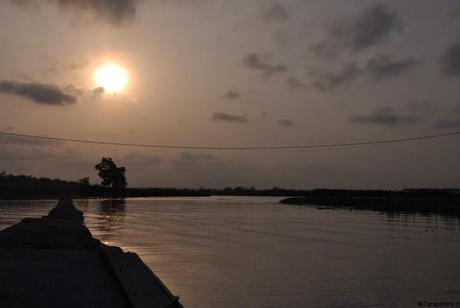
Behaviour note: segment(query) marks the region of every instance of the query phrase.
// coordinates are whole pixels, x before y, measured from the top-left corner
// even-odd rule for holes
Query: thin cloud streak
[[[350,122],[357,124],[368,124],[388,126],[396,126],[404,124],[410,124],[417,123],[423,120],[427,115],[423,112],[419,112],[414,110],[412,113],[404,114],[400,114],[395,111],[392,107],[384,106],[373,110],[369,114],[365,115],[357,116],[350,118]]]
[[[273,64],[268,61],[269,57],[268,56],[254,53],[251,53],[244,57],[242,63],[247,69],[259,72],[263,76],[267,77],[286,72],[288,70],[286,66],[281,64]]]
[[[286,119],[281,119],[283,120],[278,121],[278,125],[282,127],[290,127],[294,126],[294,122],[290,120]]]
[[[242,95],[239,91],[235,90],[229,90],[224,94],[224,98],[231,100],[238,100]]]
[[[222,112],[217,112],[212,115],[211,120],[215,121],[216,122],[220,122],[239,123],[244,123],[248,122],[248,120],[245,116],[241,116],[229,114]]]
[[[397,59],[391,55],[381,55],[369,60],[365,68],[366,72],[368,73],[370,78],[375,81],[378,81],[385,78],[390,78],[397,77],[401,75],[405,72],[415,67],[422,62],[414,57],[410,57],[403,59]]]

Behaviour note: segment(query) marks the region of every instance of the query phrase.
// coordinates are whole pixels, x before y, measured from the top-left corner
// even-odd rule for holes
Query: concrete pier
[[[137,308],[181,308],[179,301],[135,253],[125,253],[122,249],[105,245],[93,237],[84,224],[83,214],[74,207],[71,199],[61,199],[58,204],[48,215],[41,218],[28,218],[0,232],[0,307],[16,308],[35,307],[57,308],[98,307],[122,308],[126,307]]]

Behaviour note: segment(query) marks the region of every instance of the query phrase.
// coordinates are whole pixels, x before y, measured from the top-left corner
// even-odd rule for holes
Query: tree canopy
[[[122,189],[126,188],[127,184],[125,174],[126,170],[125,167],[119,167],[114,163],[110,157],[103,157],[100,163],[95,166],[95,169],[98,170],[98,174],[102,179],[101,184],[105,186],[110,186],[115,189]]]

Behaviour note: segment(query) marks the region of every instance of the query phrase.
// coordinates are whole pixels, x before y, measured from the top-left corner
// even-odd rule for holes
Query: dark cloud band
[[[0,93],[16,95],[31,100],[36,103],[40,104],[58,106],[63,106],[76,103],[77,99],[75,96],[66,94],[60,89],[57,86],[53,85],[37,83],[23,83],[15,81],[0,81]]]
[[[136,6],[140,0],[44,0],[50,3],[57,5],[60,9],[67,11],[72,11],[78,14],[88,12],[94,15],[95,19],[106,21],[112,24],[118,25],[133,19],[136,13]],[[36,5],[40,2],[32,0],[11,0],[13,4],[22,5],[32,4]]]
[[[366,115],[351,117],[350,122],[357,124],[370,124],[388,126],[396,126],[406,124],[418,123],[426,118],[426,113],[422,110],[418,110],[414,109],[406,114],[397,113],[393,108],[387,106],[383,106],[376,109],[372,111]],[[416,107],[417,103],[412,105],[412,107]],[[420,105],[419,107],[424,107]]]
[[[442,71],[445,75],[450,76],[456,76],[456,77],[460,76],[460,38],[458,41],[450,45],[443,54],[440,58],[440,62]]]
[[[279,121],[278,120],[278,125],[284,127],[290,127],[294,126],[294,122],[290,120],[286,119],[284,119]]]
[[[217,112],[212,115],[211,120],[218,122],[223,122],[240,123],[244,123],[248,122],[248,119],[244,116],[233,115],[221,112]]]
[[[331,91],[340,86],[356,79],[364,75],[372,81],[377,82],[385,79],[396,78],[419,65],[423,62],[422,61],[413,57],[402,58],[398,59],[392,55],[381,55],[371,59],[361,66],[354,62],[346,64],[337,71],[329,72],[310,72],[313,85],[318,89],[322,91]]]
[[[231,90],[227,91],[224,95],[224,98],[232,100],[236,100],[240,98],[242,95],[239,91],[235,90]]]
[[[386,4],[380,3],[368,8],[353,18],[335,22],[328,30],[328,34],[324,41],[314,46],[313,50],[318,56],[327,57],[335,56],[345,51],[357,52],[383,43],[389,36],[395,32],[401,32],[403,28],[402,20],[394,10]]]

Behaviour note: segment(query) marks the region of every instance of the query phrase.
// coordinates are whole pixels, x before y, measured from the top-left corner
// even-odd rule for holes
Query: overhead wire
[[[20,133],[9,132],[5,131],[0,131],[0,135],[24,138],[29,138],[54,141],[60,141],[77,143],[116,146],[136,147],[145,148],[170,149],[195,150],[238,150],[242,151],[247,150],[259,150],[263,151],[268,150],[293,150],[306,149],[339,148],[360,146],[375,145],[398,143],[413,142],[460,135],[460,131],[438,134],[402,138],[384,139],[378,139],[363,141],[336,143],[314,144],[287,145],[285,146],[276,145],[264,146],[203,146],[191,145],[193,146],[171,144],[167,145],[157,144],[127,143],[121,142],[102,141],[94,140],[67,138]]]

